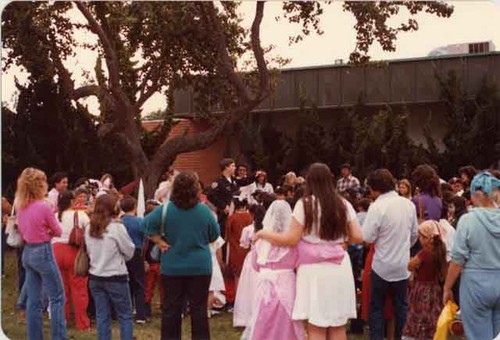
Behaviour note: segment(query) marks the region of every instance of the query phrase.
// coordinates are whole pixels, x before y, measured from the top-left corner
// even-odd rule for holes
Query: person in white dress
[[[209,288],[209,294],[207,306],[208,306],[208,316],[211,317],[212,313],[212,308],[215,304],[220,305],[225,305],[226,302],[225,295],[222,293],[226,291],[223,276],[220,265],[222,262],[222,251],[221,249],[225,242],[220,236],[217,240],[209,245],[212,257],[212,261],[213,269],[211,280]]]
[[[265,230],[258,231],[255,237],[265,239],[278,246],[294,246],[302,239],[307,242],[338,247],[347,241],[351,243],[362,243],[362,233],[356,218],[356,214],[351,204],[339,196],[336,192],[332,174],[328,166],[322,163],[315,163],[310,166],[306,179],[306,187],[304,197],[298,201],[294,209],[290,228],[284,233],[278,233]],[[349,256],[345,256],[340,264],[325,262],[299,265],[297,272],[296,295],[292,316],[293,320],[307,320],[307,331],[309,340],[346,339],[345,326],[350,318],[356,318],[356,302],[354,281]]]
[[[236,292],[233,315],[233,327],[246,327],[253,313],[254,301],[259,281],[258,273],[254,268],[252,264],[252,260],[255,250],[252,243],[252,239],[255,233],[263,228],[263,220],[267,210],[261,205],[252,205],[249,210],[253,217],[254,222],[243,229],[240,240],[240,247],[247,249],[251,249],[245,259],[241,273],[238,289]]]
[[[255,182],[249,185],[246,191],[246,195],[249,203],[249,205],[258,204],[252,194],[258,190],[265,192],[269,194],[274,194],[274,189],[272,184],[267,182],[267,175],[265,171],[260,170],[255,173]]]

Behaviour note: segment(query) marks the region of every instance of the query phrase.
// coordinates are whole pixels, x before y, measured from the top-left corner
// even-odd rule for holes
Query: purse
[[[75,247],[80,247],[84,242],[84,229],[80,228],[79,224],[78,211],[75,211],[74,216],[74,224],[70,234],[68,244]]]
[[[24,241],[20,233],[19,232],[17,222],[17,217],[15,214],[15,207],[14,209],[15,204],[13,204],[10,216],[8,218],[5,232],[6,232],[7,236],[6,243],[11,247],[16,248],[20,248],[24,246]]]
[[[85,242],[83,242],[79,249],[75,259],[74,268],[74,272],[76,276],[80,277],[84,277],[88,276],[89,272],[90,262],[86,248]]]

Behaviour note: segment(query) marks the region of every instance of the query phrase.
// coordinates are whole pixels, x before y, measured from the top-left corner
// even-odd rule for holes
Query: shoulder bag
[[[74,216],[74,222],[73,227],[70,234],[68,244],[77,248],[81,246],[84,242],[84,229],[79,226],[79,222],[78,211],[75,211]]]
[[[6,231],[7,237],[6,241],[9,246],[15,248],[20,248],[24,246],[24,241],[20,233],[19,232],[17,222],[17,217],[15,214],[15,202],[12,206],[11,214],[8,218],[5,233]]]

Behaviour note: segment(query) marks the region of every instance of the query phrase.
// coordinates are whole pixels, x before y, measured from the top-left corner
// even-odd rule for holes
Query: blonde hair
[[[410,199],[412,195],[412,187],[408,179],[403,179],[399,181],[398,186],[402,184],[407,187],[408,191],[406,195],[403,196]],[[399,187],[398,190],[399,192]]]
[[[285,175],[285,177],[284,184],[292,186],[294,186],[298,183],[296,183],[297,179],[295,172],[291,171]]]
[[[23,170],[17,181],[17,188],[15,196],[15,202],[16,208],[21,209],[27,206],[31,201],[36,200],[42,200],[45,196],[47,192],[47,179],[46,174],[42,171],[38,169],[29,167]]]

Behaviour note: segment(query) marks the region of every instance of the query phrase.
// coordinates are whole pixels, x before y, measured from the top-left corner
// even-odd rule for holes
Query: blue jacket
[[[124,215],[121,219],[126,229],[136,248],[137,249],[142,249],[145,235],[145,230],[144,226],[142,222],[143,219],[139,217],[130,215]]]
[[[465,267],[465,269],[500,270],[500,209],[475,208],[470,212],[462,216],[458,222],[454,245],[451,256],[453,261]]]

